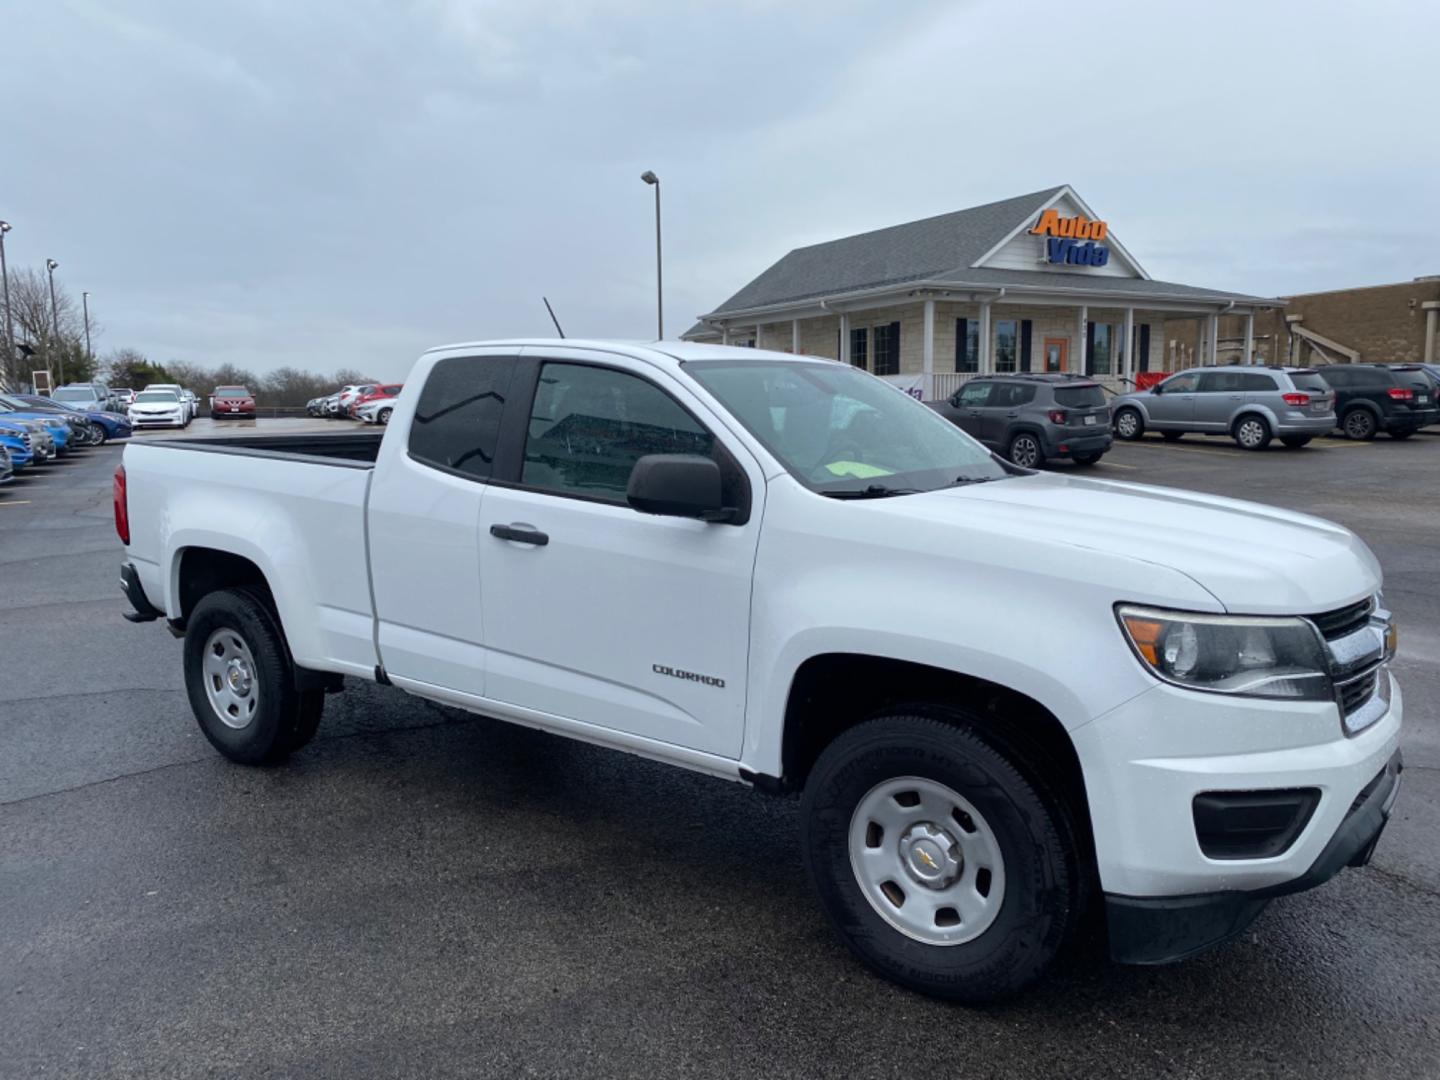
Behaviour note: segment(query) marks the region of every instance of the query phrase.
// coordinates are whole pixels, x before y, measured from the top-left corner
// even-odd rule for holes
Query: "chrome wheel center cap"
[[[252,677],[247,664],[241,659],[237,657],[230,660],[227,665],[226,674],[226,679],[231,691],[240,696],[247,695],[251,689]]]
[[[944,889],[958,880],[963,869],[963,856],[957,842],[947,831],[930,822],[920,822],[911,826],[902,834],[899,847],[901,860],[907,872],[916,883],[931,889]]]

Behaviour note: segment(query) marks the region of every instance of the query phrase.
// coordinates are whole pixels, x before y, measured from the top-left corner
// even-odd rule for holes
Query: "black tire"
[[[1389,432],[1391,438],[1397,440],[1402,440],[1410,438],[1415,433],[1416,429],[1403,429]]]
[[[1341,425],[1347,437],[1356,441],[1369,441],[1375,437],[1377,430],[1377,424],[1375,416],[1366,408],[1356,407],[1347,411],[1341,418]]]
[[[1305,436],[1287,435],[1281,437],[1281,441],[1284,446],[1294,449],[1302,448],[1312,441],[1312,436]]]
[[[1145,430],[1144,420],[1138,409],[1131,407],[1125,407],[1117,411],[1113,420],[1114,431],[1119,438],[1131,441],[1141,438]]]
[[[1027,431],[1023,431],[1016,434],[1011,440],[1007,448],[1006,457],[1019,467],[1038,470],[1045,462],[1044,448],[1039,436]]]
[[[1072,459],[1076,465],[1083,466],[1092,466],[1098,462],[1103,456],[1103,452],[1090,453],[1074,455]]]
[[[105,445],[109,439],[108,431],[102,424],[94,424],[93,428],[95,435],[93,444],[99,446]]]
[[[294,669],[282,631],[265,595],[251,588],[234,588],[211,593],[201,599],[188,619],[184,644],[184,669],[187,692],[193,712],[205,736],[222,755],[238,763],[256,765],[276,763],[311,740],[317,730],[324,705],[324,691],[297,691],[294,686]],[[233,727],[222,721],[207,692],[203,664],[206,645],[217,631],[231,631],[240,638],[254,660],[253,680],[258,699],[253,716],[241,727]]]
[[[1261,451],[1267,448],[1273,438],[1273,433],[1267,420],[1259,414],[1244,414],[1237,418],[1232,426],[1231,435],[1237,445],[1242,449],[1250,451]]]
[[[1064,806],[1031,783],[1004,752],[978,734],[967,714],[956,712],[941,719],[918,710],[901,710],[871,719],[842,733],[821,755],[809,777],[802,800],[802,844],[807,867],[830,923],[860,959],[881,975],[913,990],[955,1001],[984,1003],[1012,995],[1040,977],[1069,940],[1082,914],[1085,875],[1073,821]],[[945,785],[970,803],[981,814],[1003,857],[1004,884],[998,915],[976,938],[956,944],[931,944],[894,928],[866,895],[851,864],[850,841],[852,819],[863,800],[888,779],[915,777]]]
[[[1172,442],[1179,441],[1183,436],[1184,432],[1172,431],[1160,431],[1162,439],[1168,442]]]
[[[390,407],[377,411],[377,422],[381,425],[388,425],[393,411]]]

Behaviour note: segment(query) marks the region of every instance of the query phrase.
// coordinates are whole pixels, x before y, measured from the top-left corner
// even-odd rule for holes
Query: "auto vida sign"
[[[1049,263],[1100,267],[1108,264],[1110,251],[1103,243],[1108,233],[1107,222],[1089,219],[1082,214],[1063,218],[1057,210],[1049,209],[1043,212],[1029,234],[1045,237],[1045,261]]]

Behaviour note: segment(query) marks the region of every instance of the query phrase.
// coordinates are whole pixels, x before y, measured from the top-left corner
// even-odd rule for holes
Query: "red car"
[[[349,404],[347,410],[350,418],[360,418],[359,411],[360,407],[366,404],[377,400],[393,398],[399,395],[403,388],[403,384],[387,384],[385,385],[377,385],[357,396]]]
[[[224,386],[216,388],[210,399],[210,419],[231,418],[241,418],[256,419],[256,407],[254,397],[248,389],[242,386]]]

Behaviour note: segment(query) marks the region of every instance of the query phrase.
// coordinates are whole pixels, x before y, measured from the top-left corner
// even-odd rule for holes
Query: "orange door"
[[[1045,338],[1043,344],[1043,371],[1050,373],[1062,373],[1068,371],[1068,339],[1060,338]]]

